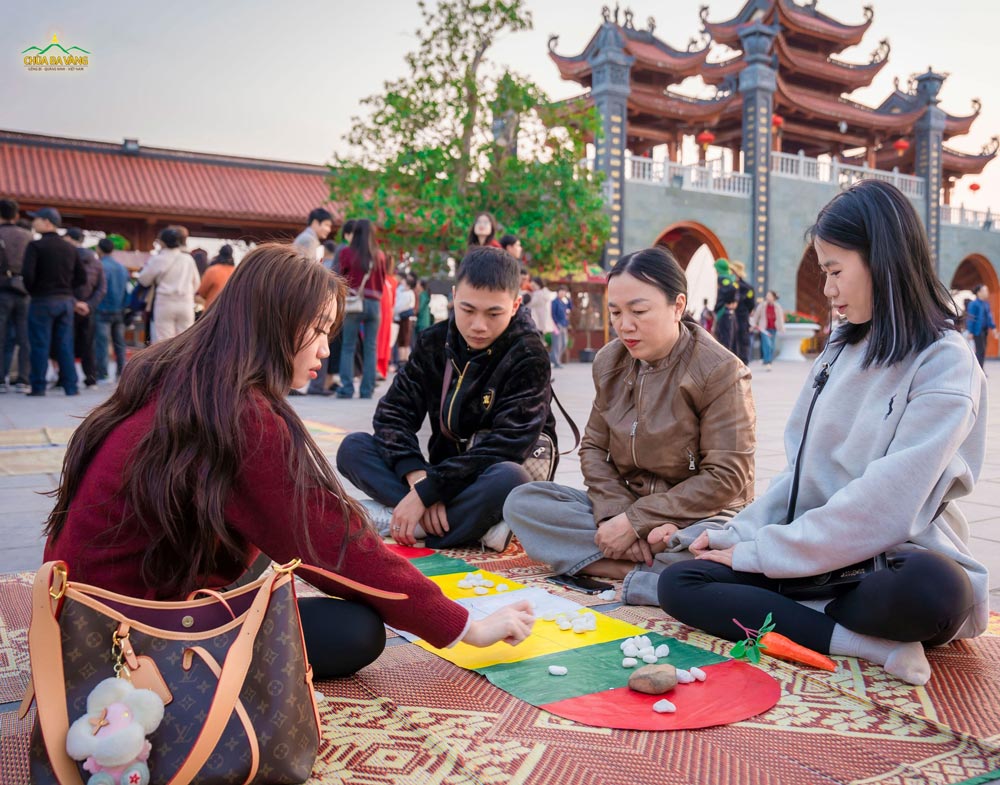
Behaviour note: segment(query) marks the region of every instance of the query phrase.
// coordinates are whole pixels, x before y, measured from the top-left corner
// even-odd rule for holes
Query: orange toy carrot
[[[769,612],[759,630],[748,629],[736,619],[732,619],[747,635],[746,639],[734,645],[730,653],[736,659],[745,658],[756,664],[760,661],[762,651],[770,656],[802,664],[832,672],[836,670],[836,665],[830,658],[796,643],[785,636],[773,631],[775,626]]]

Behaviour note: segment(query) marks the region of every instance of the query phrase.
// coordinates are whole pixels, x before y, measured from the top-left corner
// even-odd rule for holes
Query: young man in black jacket
[[[520,300],[518,261],[500,249],[482,246],[467,253],[457,272],[453,317],[420,333],[414,352],[379,403],[374,416],[374,435],[355,433],[347,436],[337,453],[337,468],[346,478],[380,504],[391,508],[373,516],[380,533],[408,546],[423,538],[429,548],[446,548],[482,542],[489,547],[502,551],[509,540],[509,529],[501,522],[503,503],[511,489],[531,480],[521,465],[544,431],[555,442],[554,419],[550,410],[550,367],[546,348]],[[426,415],[430,420],[429,459],[423,456],[417,436]],[[468,446],[472,435],[477,434],[474,446]]]

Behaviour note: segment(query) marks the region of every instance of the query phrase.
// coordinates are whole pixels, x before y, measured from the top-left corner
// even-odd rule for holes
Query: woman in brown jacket
[[[668,249],[657,247],[624,256],[608,274],[608,308],[617,337],[597,354],[593,368],[596,395],[579,454],[587,492],[552,483],[532,483],[515,489],[507,499],[503,515],[531,557],[552,565],[558,572],[624,579],[623,600],[632,604],[657,604],[656,577],[671,561],[688,557],[686,546],[705,528],[719,527],[753,498],[755,418],[748,368],[685,314],[687,282],[683,271]]]

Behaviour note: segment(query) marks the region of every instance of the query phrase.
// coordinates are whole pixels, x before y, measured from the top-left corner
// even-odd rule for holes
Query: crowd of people
[[[799,396],[784,431],[788,466],[754,499],[755,412],[747,363],[689,315],[685,272],[666,248],[649,248],[621,257],[607,276],[607,306],[615,335],[593,362],[594,399],[579,452],[584,491],[554,483],[558,446],[552,406],[552,354],[544,339],[543,283],[531,280],[487,213],[477,217],[456,275],[450,317],[414,331],[414,343],[375,409],[371,430],[346,436],[331,467],[286,397],[327,372],[339,333],[341,390],[352,393],[357,338],[377,338],[386,314],[420,312],[419,281],[397,312],[382,299],[395,289],[369,220],[347,222],[341,244],[325,247],[333,222],[318,211],[293,245],[265,244],[248,253],[200,319],[131,358],[114,393],[81,423],[69,445],[57,501],[48,521],[45,558],[66,560],[76,579],[134,596],[167,600],[239,580],[262,553],[281,564],[299,557],[408,599],[372,600],[317,581],[344,600],[313,598],[300,601],[307,649],[317,678],[349,674],[378,657],[385,642],[383,622],[412,632],[434,645],[520,643],[535,622],[530,604],[516,602],[478,622],[383,542],[439,548],[478,545],[502,551],[516,534],[529,556],[564,574],[623,579],[623,602],[656,605],[678,620],[733,641],[744,635],[731,619],[758,620],[770,613],[782,634],[818,652],[862,657],[909,684],[923,684],[932,676],[924,648],[982,634],[988,617],[988,575],[969,549],[969,527],[956,501],[971,492],[985,460],[986,378],[959,330],[957,308],[934,272],[925,231],[910,201],[890,184],[872,180],[853,185],[824,206],[810,232],[829,301],[841,319]],[[715,316],[715,335],[740,335],[741,270],[728,262],[718,273],[727,291]],[[169,234],[149,279],[169,268],[177,292],[193,282]],[[747,326],[772,339],[782,320],[774,294],[747,312]],[[378,351],[362,350],[360,395],[372,395]],[[69,286],[83,286],[88,278],[78,255],[61,250]],[[44,311],[68,317],[76,300],[43,303]],[[363,505],[343,491],[343,477],[372,497]],[[34,217],[49,255],[53,242],[40,210]],[[162,316],[174,330],[179,326],[171,300]],[[431,433],[425,452],[418,434],[427,422]]]

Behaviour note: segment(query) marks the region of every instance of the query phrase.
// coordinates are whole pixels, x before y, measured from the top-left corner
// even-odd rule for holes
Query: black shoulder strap
[[[550,382],[550,387],[552,398],[567,421],[574,436],[574,447],[569,450],[559,453],[562,455],[570,454],[579,447],[581,441],[581,437],[579,429],[576,423],[570,416],[559,400]]]
[[[792,484],[789,497],[788,508],[785,524],[791,523],[794,519],[797,500],[803,453],[809,426],[814,407],[819,396],[829,378],[829,371],[840,355],[846,344],[841,344],[836,354],[830,362],[824,362],[819,372],[814,379],[813,386],[815,391],[808,409],[802,436],[796,458]]]

